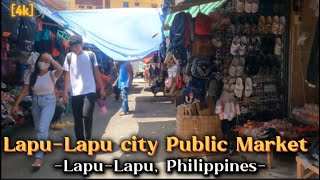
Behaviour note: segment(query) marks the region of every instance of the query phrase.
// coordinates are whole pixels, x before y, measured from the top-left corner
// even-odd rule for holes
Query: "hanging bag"
[[[172,24],[170,28],[170,45],[173,47],[177,47],[182,46],[184,45],[185,29],[185,25],[186,13],[184,12],[180,12],[176,14],[173,20]]]
[[[197,17],[195,19],[195,34],[198,35],[206,35],[210,36],[212,35],[211,28],[211,18],[208,16],[202,13],[198,13]]]
[[[198,57],[200,58],[195,58],[193,61],[193,63],[191,68],[191,72],[194,77],[202,79],[214,79],[215,77],[216,71],[217,73],[217,68],[213,62],[212,62],[210,58],[206,57]]]

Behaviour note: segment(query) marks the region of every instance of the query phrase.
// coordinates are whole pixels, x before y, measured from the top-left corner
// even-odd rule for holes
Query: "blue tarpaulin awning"
[[[34,1],[36,9],[60,25],[68,30],[71,30],[87,39],[104,53],[113,59],[122,61],[127,60],[133,60],[142,59],[155,51],[159,50],[159,46],[162,41],[162,23],[160,17],[160,9],[150,8],[134,8],[112,9],[87,10],[67,11],[54,11],[48,7],[41,1]]]

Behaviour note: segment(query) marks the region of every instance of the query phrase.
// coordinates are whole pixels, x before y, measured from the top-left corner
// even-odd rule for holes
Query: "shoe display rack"
[[[288,30],[289,22],[289,1],[285,0],[278,1],[266,0],[229,0],[218,10],[211,15],[216,17],[222,17],[231,23],[226,26],[214,30],[213,44],[215,44],[216,50],[216,62],[221,64],[220,73],[223,79],[227,79],[229,82],[241,78],[243,86],[243,90],[241,94],[236,95],[240,107],[241,115],[237,116],[238,122],[244,122],[248,120],[263,121],[271,120],[277,118],[287,118],[287,111],[288,67],[288,49],[289,34]],[[222,45],[217,45],[221,39]],[[230,68],[234,64],[234,71]]]

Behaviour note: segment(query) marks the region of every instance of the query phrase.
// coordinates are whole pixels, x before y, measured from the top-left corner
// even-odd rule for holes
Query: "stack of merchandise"
[[[13,114],[12,111],[13,106],[16,100],[17,94],[17,90],[12,90],[12,92],[11,93],[7,92],[1,92],[1,128],[4,129],[12,127],[16,125],[21,125],[25,123],[25,119],[26,117],[30,117],[31,113],[30,114],[31,110],[30,108],[31,106],[31,102],[28,100],[22,102],[21,104],[22,110],[19,110],[17,114]]]
[[[319,106],[314,104],[305,104],[304,107],[300,108],[298,107],[293,109],[292,114],[297,117],[297,119],[301,121],[304,121],[317,125],[315,124],[319,125]]]
[[[273,120],[266,122],[257,122],[248,120],[243,126],[238,126],[233,130],[239,132],[239,135],[242,136],[248,137],[252,137],[257,140],[260,139],[271,139],[275,137],[276,136],[282,136],[283,138],[292,140],[293,139],[297,139],[301,137],[311,137],[316,136],[319,130],[319,128],[315,126],[307,125],[300,125],[300,126],[292,124],[285,120],[277,119],[273,119]]]

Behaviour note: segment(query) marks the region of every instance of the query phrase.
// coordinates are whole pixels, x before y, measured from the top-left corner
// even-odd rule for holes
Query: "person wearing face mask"
[[[37,140],[47,140],[48,138],[49,127],[52,119],[54,115],[56,105],[55,98],[54,89],[54,85],[56,81],[61,75],[63,71],[62,67],[59,63],[52,59],[51,55],[47,53],[42,53],[44,54],[40,54],[36,62],[35,67],[33,72],[25,76],[24,81],[24,86],[17,99],[13,108],[13,113],[17,113],[19,109],[19,105],[24,98],[28,93],[30,88],[32,91],[32,113]],[[44,154],[41,150],[35,153],[35,160],[32,166],[35,171],[40,168]],[[55,70],[51,70],[53,66]]]

